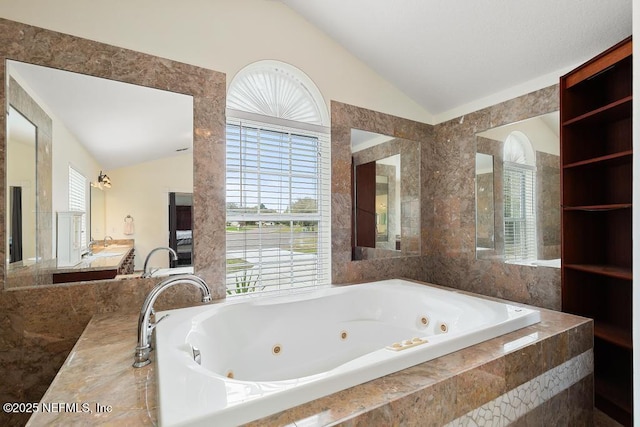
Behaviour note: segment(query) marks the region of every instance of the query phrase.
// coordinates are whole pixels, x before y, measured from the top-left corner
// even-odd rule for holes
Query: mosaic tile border
[[[579,355],[517,387],[489,402],[448,423],[445,427],[492,426],[506,426],[513,422],[575,384],[584,378],[593,373],[593,349],[589,350]]]

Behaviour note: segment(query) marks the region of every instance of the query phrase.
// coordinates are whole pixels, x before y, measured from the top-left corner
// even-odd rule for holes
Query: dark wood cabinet
[[[632,42],[630,37],[560,78],[562,194],[562,311],[594,318],[595,406],[624,425],[633,425],[632,351],[632,160]]]

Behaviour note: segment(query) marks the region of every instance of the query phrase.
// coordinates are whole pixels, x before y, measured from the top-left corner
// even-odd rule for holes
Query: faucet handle
[[[167,314],[163,316],[158,320],[154,322],[149,325],[150,330],[154,329],[160,322],[169,316],[169,314]]]
[[[167,314],[163,316],[158,320],[154,322],[150,322],[147,329],[146,334],[147,332],[147,339],[149,343],[149,348],[151,351],[154,347],[151,341],[152,332],[160,322],[169,316],[169,314]]]

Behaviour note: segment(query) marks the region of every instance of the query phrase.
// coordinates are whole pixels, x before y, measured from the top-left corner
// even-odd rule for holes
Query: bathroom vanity
[[[254,421],[247,425],[274,426],[291,424],[316,425],[336,424],[347,421],[367,425],[417,424],[424,425],[461,425],[471,418],[492,417],[499,412],[503,423],[519,420],[542,425],[588,425],[592,418],[593,398],[593,361],[592,320],[540,308],[541,322],[444,356]],[[139,369],[132,368],[133,350],[136,344],[137,314],[103,314],[94,316],[39,404],[45,407],[54,403],[78,404],[77,411],[41,411],[33,415],[28,425],[106,423],[113,425],[153,425],[157,423],[157,403],[156,362]]]
[[[72,266],[56,268],[52,275],[53,283],[62,283],[95,280],[101,280],[112,279],[119,275],[129,274],[133,273],[135,252],[133,243],[119,244],[94,248],[92,255],[88,255],[82,258],[80,263]]]
[[[19,287],[34,286],[34,279],[36,284],[53,284],[113,279],[120,275],[133,274],[135,253],[133,240],[122,240],[108,246],[94,246],[92,255],[82,257],[79,263],[68,266],[58,266],[55,259],[35,264],[15,263],[8,266],[9,273],[7,280],[11,287]]]

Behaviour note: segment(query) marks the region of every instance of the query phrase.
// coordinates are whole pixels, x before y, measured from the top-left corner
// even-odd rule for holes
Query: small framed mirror
[[[416,142],[408,140],[356,129],[351,130],[351,145],[353,174],[353,225],[352,230],[353,252],[353,260],[419,255],[420,251],[420,145]]]

